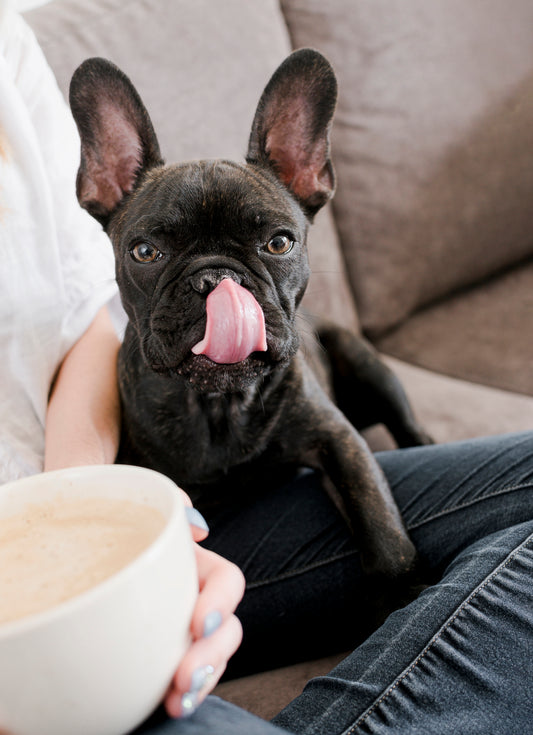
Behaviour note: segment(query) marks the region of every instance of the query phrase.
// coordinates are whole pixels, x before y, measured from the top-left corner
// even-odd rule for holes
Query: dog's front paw
[[[406,534],[397,533],[385,539],[382,537],[379,544],[369,548],[361,549],[361,565],[365,574],[373,577],[395,579],[414,573],[417,566],[417,553],[414,545]]]

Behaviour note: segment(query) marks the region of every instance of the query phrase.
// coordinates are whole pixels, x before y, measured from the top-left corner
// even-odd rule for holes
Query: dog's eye
[[[147,242],[140,242],[130,249],[130,254],[134,260],[140,263],[152,263],[159,259],[164,255],[154,246]]]
[[[275,235],[267,244],[267,249],[271,254],[280,255],[288,253],[292,249],[294,242],[290,240],[289,236],[283,235]]]

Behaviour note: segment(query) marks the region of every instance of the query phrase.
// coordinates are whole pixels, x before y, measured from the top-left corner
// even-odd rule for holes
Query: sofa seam
[[[521,551],[533,543],[533,532],[511,552],[505,560],[473,591],[468,596],[460,605],[449,619],[443,624],[439,630],[426,645],[423,651],[417,655],[415,659],[409,665],[386,690],[356,721],[349,729],[344,731],[344,735],[352,735],[398,687],[417,666],[429,652],[433,646],[443,635],[455,621],[459,615],[478,595],[490,583],[510,564]]]

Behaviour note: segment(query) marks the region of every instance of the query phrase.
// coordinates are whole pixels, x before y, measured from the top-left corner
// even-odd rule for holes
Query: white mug
[[[0,732],[16,735],[122,735],[141,723],[161,702],[179,662],[190,644],[190,622],[198,591],[198,583],[191,536],[179,490],[171,480],[151,470],[121,465],[109,465],[67,469],[33,476],[0,486],[0,517],[14,514],[30,502],[48,501],[58,497],[127,499],[159,510],[166,520],[163,530],[140,555],[112,576],[88,590],[45,611],[0,625]]]

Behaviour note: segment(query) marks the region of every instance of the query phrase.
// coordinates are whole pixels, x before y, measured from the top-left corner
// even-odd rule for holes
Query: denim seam
[[[306,573],[331,563],[339,561],[352,556],[356,556],[358,552],[353,550],[311,564],[292,570],[280,575],[262,580],[257,580],[246,585],[248,590],[260,587],[269,584],[285,580],[298,575]]]
[[[484,495],[464,503],[444,509],[437,513],[427,517],[422,520],[412,524],[408,524],[407,527],[409,531],[420,527],[427,523],[440,518],[444,516],[465,508],[470,507],[480,502],[517,490],[531,488],[533,483],[529,482],[520,484],[503,487],[489,494]]]
[[[349,729],[344,731],[344,735],[350,735],[371,716],[376,709],[380,706],[415,668],[419,663],[427,654],[431,648],[442,636],[453,623],[459,615],[485,587],[497,577],[515,558],[521,551],[533,542],[533,534],[530,534],[494,571],[465,599],[449,619],[443,624],[439,630],[427,644],[424,649],[404,671],[379,699],[375,701],[355,723]]]

